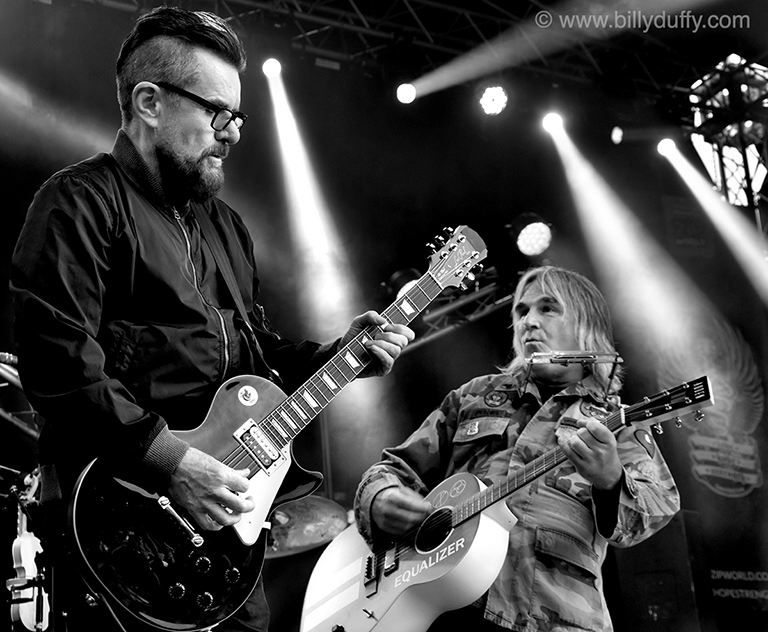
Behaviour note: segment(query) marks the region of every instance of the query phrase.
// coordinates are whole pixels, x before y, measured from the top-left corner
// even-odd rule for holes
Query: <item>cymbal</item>
[[[277,558],[303,552],[323,545],[331,541],[349,525],[347,511],[333,501],[319,496],[307,496],[307,497],[286,503],[278,507],[270,514],[271,528],[265,558]]]

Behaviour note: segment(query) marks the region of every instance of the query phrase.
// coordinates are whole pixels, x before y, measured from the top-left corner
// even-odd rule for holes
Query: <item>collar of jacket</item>
[[[118,132],[111,154],[120,167],[137,188],[143,192],[154,204],[171,212],[175,208],[166,200],[161,183],[160,178],[152,172],[126,133],[121,128]],[[188,204],[178,210],[183,217],[190,211]]]
[[[580,381],[566,387],[552,396],[554,398],[588,398],[601,405],[605,405],[607,401],[604,395],[604,390],[596,381],[591,374]],[[511,381],[511,389],[517,390],[522,395],[523,393],[531,395],[538,398],[538,390],[531,380],[523,381],[522,375]]]

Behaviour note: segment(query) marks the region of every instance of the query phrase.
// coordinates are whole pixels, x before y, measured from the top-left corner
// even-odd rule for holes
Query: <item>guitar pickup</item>
[[[397,554],[397,550],[396,546],[393,548],[387,549],[385,553],[384,562],[384,566],[383,570],[385,577],[391,574],[397,570],[399,566],[399,559]]]
[[[234,434],[235,439],[239,441],[246,449],[257,463],[266,471],[279,459],[281,458],[281,454],[267,436],[251,418],[247,423],[243,424]]]

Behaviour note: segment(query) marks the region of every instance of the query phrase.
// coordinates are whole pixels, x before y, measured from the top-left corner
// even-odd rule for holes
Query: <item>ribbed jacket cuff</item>
[[[190,446],[187,442],[177,437],[165,426],[157,434],[150,445],[144,457],[144,463],[153,471],[166,478],[170,478],[178,466]]]

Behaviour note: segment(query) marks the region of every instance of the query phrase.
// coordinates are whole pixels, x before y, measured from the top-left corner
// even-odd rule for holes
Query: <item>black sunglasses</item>
[[[154,83],[160,87],[175,93],[192,101],[214,113],[210,125],[216,131],[223,131],[233,120],[237,129],[241,129],[247,119],[247,115],[241,112],[228,109],[217,105],[193,93],[187,91],[172,84],[162,81]]]

